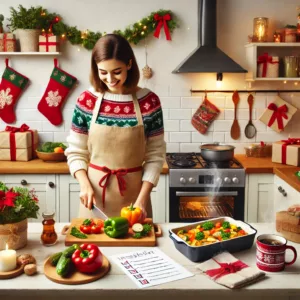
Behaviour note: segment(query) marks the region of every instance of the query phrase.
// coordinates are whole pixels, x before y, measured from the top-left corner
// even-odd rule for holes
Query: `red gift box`
[[[15,52],[16,50],[16,41],[15,37],[13,33],[1,33],[0,36],[0,52]]]
[[[59,50],[59,45],[58,36],[56,36],[52,34],[45,34],[39,36],[39,52],[58,52]]]

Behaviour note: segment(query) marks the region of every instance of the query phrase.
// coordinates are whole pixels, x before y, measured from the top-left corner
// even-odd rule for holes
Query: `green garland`
[[[166,13],[171,15],[171,20],[167,21],[168,27],[171,33],[178,26],[174,18],[173,13],[169,10],[160,10],[156,12],[152,12],[149,16],[144,18],[137,22],[127,27],[124,31],[120,30],[116,30],[112,33],[118,34],[122,36],[132,43],[136,45],[154,32],[157,25],[157,23],[154,19],[154,15],[157,14],[163,17]],[[64,37],[73,45],[81,45],[85,48],[89,50],[93,49],[95,44],[99,38],[107,33],[94,32],[87,30],[83,33],[75,27],[71,27],[67,25],[61,21],[57,22],[59,23],[54,24],[52,30],[54,34]]]

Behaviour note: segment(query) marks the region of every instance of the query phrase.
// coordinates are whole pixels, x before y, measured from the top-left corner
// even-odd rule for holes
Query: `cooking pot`
[[[234,151],[235,147],[234,146],[218,143],[214,143],[212,144],[205,144],[200,146],[201,152],[201,154],[204,160],[211,162],[220,162],[229,161],[233,159],[234,157]]]

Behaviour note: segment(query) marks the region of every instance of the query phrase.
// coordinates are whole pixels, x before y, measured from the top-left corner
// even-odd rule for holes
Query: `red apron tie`
[[[121,168],[116,170],[112,170],[105,166],[99,166],[92,164],[88,165],[93,168],[101,171],[105,173],[99,182],[99,186],[103,188],[102,199],[103,207],[105,207],[105,195],[106,189],[109,183],[109,180],[111,175],[115,175],[117,177],[118,185],[121,196],[123,196],[123,191],[127,190],[126,189],[126,182],[124,178],[123,177],[128,173],[136,172],[142,170],[142,166],[137,167],[133,168],[127,168],[129,169]]]

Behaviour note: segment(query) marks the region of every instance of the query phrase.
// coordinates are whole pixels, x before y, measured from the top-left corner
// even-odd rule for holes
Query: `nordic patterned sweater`
[[[158,96],[144,87],[137,92],[137,96],[142,115],[145,132],[146,142],[146,148],[145,161],[143,167],[143,181],[148,181],[152,183],[156,186],[159,179],[160,173],[164,162],[166,145],[164,139],[163,115],[162,110]],[[74,176],[75,172],[81,169],[87,170],[90,154],[87,146],[89,130],[91,123],[95,103],[99,95],[91,89],[83,92],[77,100],[72,119],[72,126],[67,141],[69,145],[65,152],[67,156],[69,168],[72,176]],[[132,95],[114,94],[106,92],[103,98],[96,123],[111,126],[128,127],[137,125],[137,120],[133,102]]]

